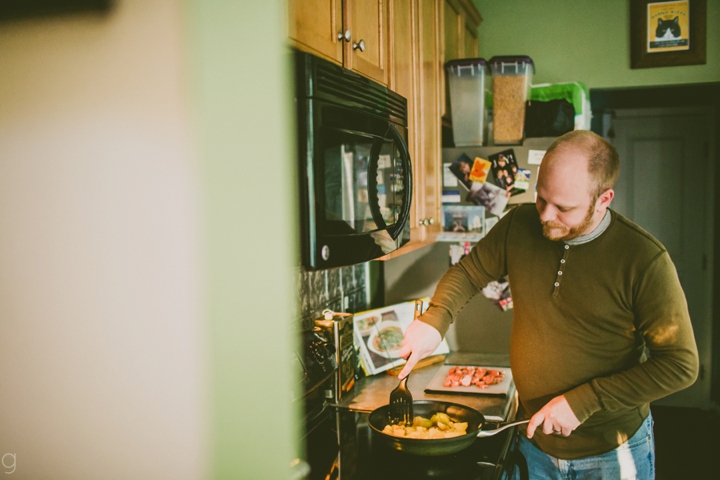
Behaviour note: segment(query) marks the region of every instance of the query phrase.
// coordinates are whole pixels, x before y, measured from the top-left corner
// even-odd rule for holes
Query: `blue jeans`
[[[524,435],[518,435],[518,440],[513,449],[519,451],[525,459],[530,480],[655,480],[655,455],[652,417],[650,413],[637,432],[626,442],[614,450],[603,454],[572,460],[564,460],[556,458],[545,453],[532,444]],[[521,468],[515,465],[509,476],[503,477],[512,480],[525,480],[525,474],[520,473]],[[516,457],[518,452],[513,452]]]

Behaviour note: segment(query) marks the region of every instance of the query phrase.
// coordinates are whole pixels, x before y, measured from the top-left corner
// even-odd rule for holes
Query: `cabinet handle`
[[[349,29],[345,31],[344,34],[342,32],[338,33],[338,40],[343,41],[343,40],[349,42],[351,39],[351,33]]]
[[[359,42],[355,43],[353,43],[353,50],[357,50],[358,49],[362,52],[366,51],[365,50],[365,43],[363,39],[362,38]]]
[[[421,219],[418,221],[419,225],[426,226],[433,225],[434,223],[434,218],[432,217],[428,218]]]
[[[429,225],[433,225],[434,223],[434,217],[429,217],[431,218],[427,219],[427,224]]]

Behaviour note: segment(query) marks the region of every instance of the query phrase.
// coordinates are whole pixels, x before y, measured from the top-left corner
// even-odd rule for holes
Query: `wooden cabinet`
[[[338,63],[342,63],[344,43],[339,35],[343,33],[342,14],[342,0],[298,0],[289,2],[289,37],[299,49],[309,51]]]
[[[449,121],[449,97],[446,93],[444,62],[457,58],[476,57],[478,53],[478,27],[482,19],[470,0],[289,0],[289,34],[291,43],[298,48],[328,59],[384,84],[408,100],[408,145],[413,167],[413,196],[411,208],[411,241],[382,259],[391,258],[434,242],[441,229],[442,191],[441,135],[443,122]],[[361,39],[365,51],[360,51]]]
[[[417,209],[418,215],[419,240],[423,242],[434,241],[434,233],[441,231],[441,203],[442,199],[441,178],[442,173],[441,152],[441,100],[440,81],[442,74],[442,67],[440,59],[440,29],[439,14],[440,0],[418,0],[417,22],[418,26],[417,56],[418,60],[417,129],[419,140],[416,168]]]
[[[470,0],[391,0],[390,9],[391,22],[390,29],[391,46],[390,53],[391,87],[408,98],[410,106],[410,149],[413,162],[413,203],[411,213],[411,241],[400,249],[383,258],[391,258],[434,242],[441,229],[442,201],[442,169],[441,134],[443,115],[450,117],[449,100],[446,90],[444,63],[455,58],[478,57],[478,28],[482,18]],[[404,80],[398,78],[406,75],[409,50],[413,51],[414,61],[413,73]],[[412,17],[412,26],[408,27],[403,17]],[[408,39],[414,46],[413,50],[406,48]]]
[[[451,117],[449,89],[447,85],[444,67],[445,62],[461,58],[474,58],[478,56],[479,47],[478,40],[478,29],[482,21],[482,17],[470,0],[443,0],[442,12],[443,18],[442,24],[444,29],[442,37],[443,41],[442,56],[442,84],[441,91],[445,93],[442,103],[442,110],[443,124],[451,127]]]
[[[413,193],[410,222],[411,226],[411,240],[404,247],[380,259],[393,258],[434,242],[436,233],[440,231],[441,182],[440,101],[440,27],[439,7],[441,0],[390,0],[390,88],[408,99],[409,148],[413,167]]]
[[[418,171],[420,139],[422,135],[418,129],[417,114],[418,76],[417,59],[415,51],[418,31],[415,19],[417,11],[416,0],[390,0],[390,47],[389,52],[390,74],[389,88],[405,97],[408,102],[408,148],[412,162],[413,170],[413,191],[410,220],[411,228],[411,242],[416,242],[422,239],[422,233],[419,227],[419,220],[422,214],[418,207],[420,203],[418,197],[419,180]]]
[[[388,84],[388,0],[290,0],[288,13],[289,37],[292,44],[298,48],[335,62],[385,85]]]
[[[387,85],[388,81],[388,4],[389,0],[346,0],[344,10],[345,28],[351,32],[350,41],[345,41],[345,64],[346,68],[356,71]]]
[[[467,58],[477,58],[479,50],[478,29],[478,24],[475,23],[474,19],[472,19],[467,14],[464,25],[464,45],[463,56]]]

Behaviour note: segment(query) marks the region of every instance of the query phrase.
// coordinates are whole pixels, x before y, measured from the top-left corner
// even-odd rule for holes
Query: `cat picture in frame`
[[[672,20],[666,20],[662,18],[657,18],[658,22],[655,34],[655,42],[662,42],[667,41],[680,40],[682,32],[679,22],[679,16],[675,16]]]
[[[647,4],[647,53],[653,53],[688,50],[690,48],[689,27],[690,12],[689,7],[689,0],[667,2],[652,2]]]
[[[699,65],[707,63],[707,0],[679,0],[671,1],[649,0],[630,0],[630,67],[634,69],[643,68],[652,68],[683,65]]]

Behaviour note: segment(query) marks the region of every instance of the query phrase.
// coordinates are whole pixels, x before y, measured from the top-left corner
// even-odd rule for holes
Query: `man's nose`
[[[545,222],[554,220],[555,219],[554,210],[550,207],[546,205],[542,206],[539,206],[538,209],[540,217],[541,222]]]

